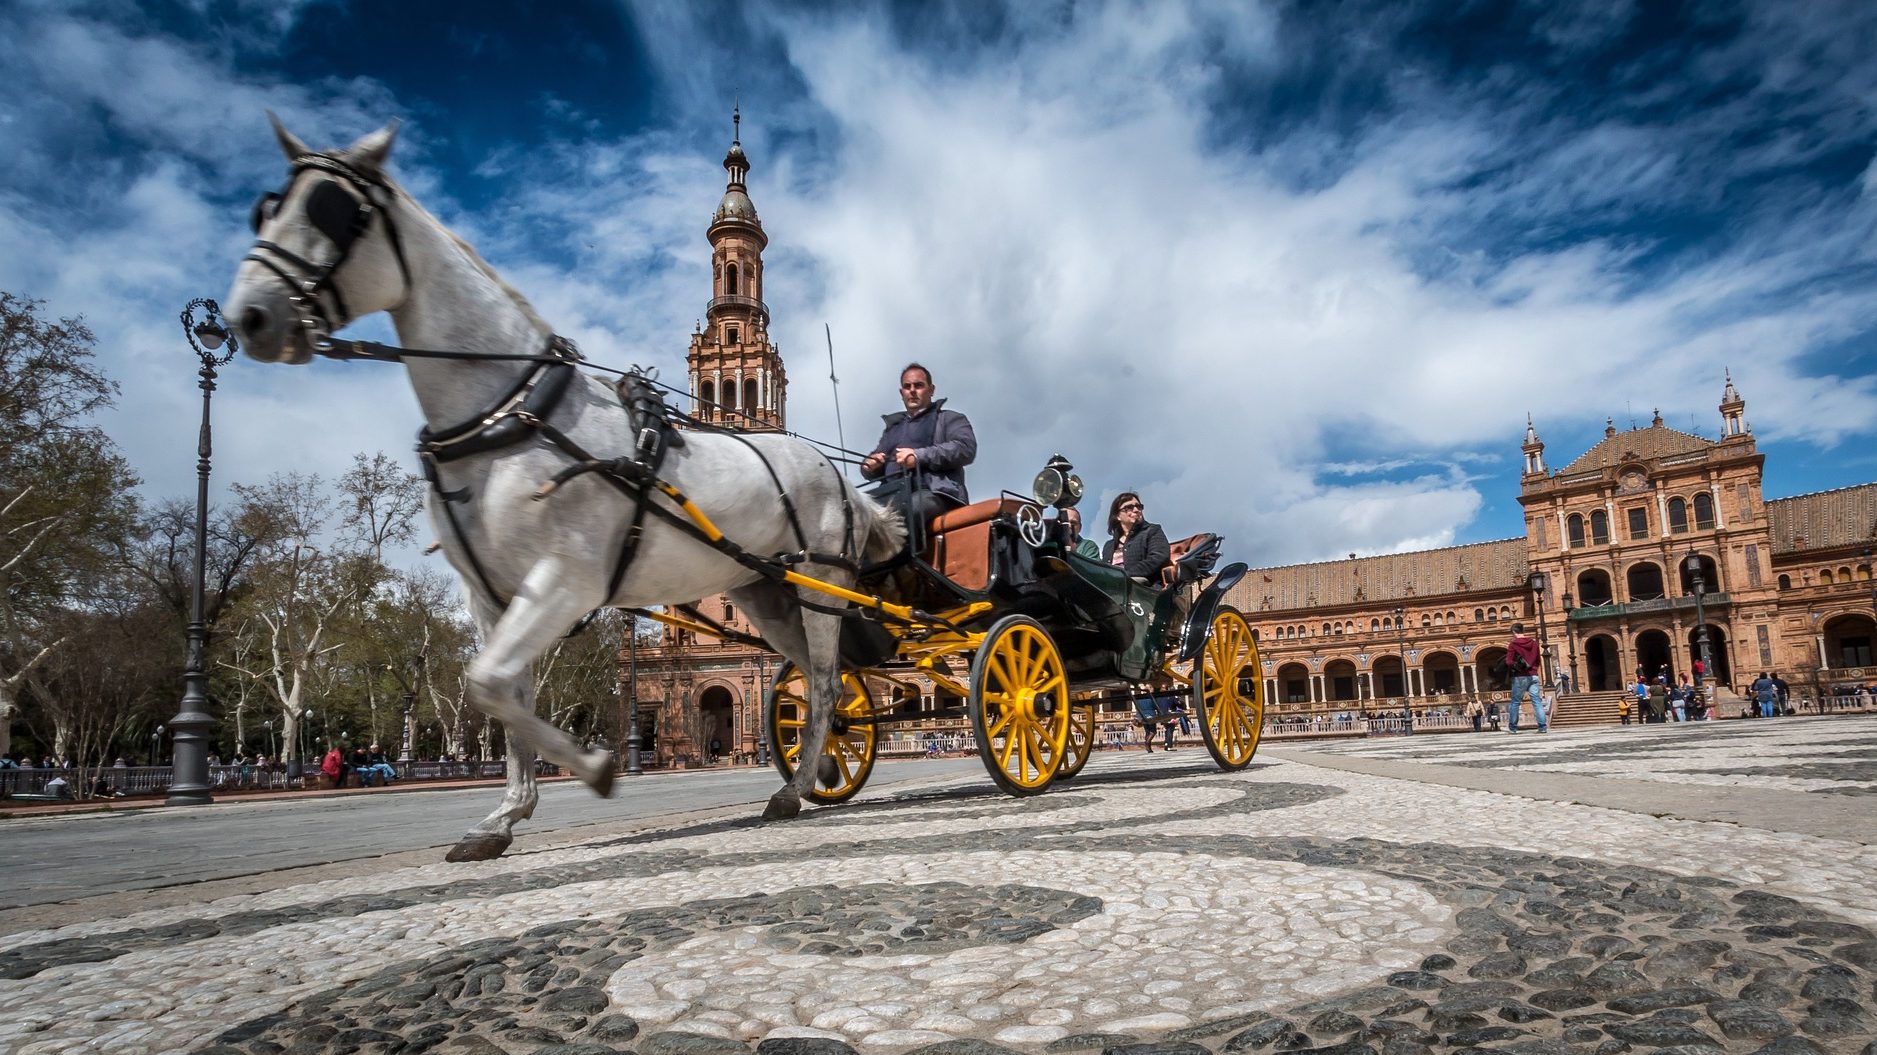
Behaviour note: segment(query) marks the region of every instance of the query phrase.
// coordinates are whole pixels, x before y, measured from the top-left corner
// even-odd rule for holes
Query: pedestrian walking
[[[1538,693],[1539,654],[1537,641],[1526,634],[1522,623],[1515,623],[1512,628],[1513,636],[1507,647],[1506,666],[1511,678],[1511,695],[1508,705],[1508,726],[1511,733],[1519,733],[1521,697],[1530,703],[1540,733],[1548,733],[1548,719]]]

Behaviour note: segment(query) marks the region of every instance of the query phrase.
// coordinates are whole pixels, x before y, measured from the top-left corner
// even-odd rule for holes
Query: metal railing
[[[76,801],[163,794],[175,779],[171,766],[100,767],[29,767],[0,769],[0,798],[56,798]],[[310,761],[294,776],[286,763],[275,763],[264,767],[250,764],[222,764],[208,767],[211,789],[225,792],[308,789],[319,786],[323,775],[315,762]],[[503,778],[506,774],[505,760],[392,763],[399,780],[423,781]],[[537,761],[537,775],[560,775],[559,767]],[[348,783],[355,784],[358,776],[351,772]]]
[[[766,306],[760,299],[741,295],[727,295],[712,298],[707,305],[707,315],[713,314],[721,308],[740,308],[753,310],[766,326],[769,318]]]

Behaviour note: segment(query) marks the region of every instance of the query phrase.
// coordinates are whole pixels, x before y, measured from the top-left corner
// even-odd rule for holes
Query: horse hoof
[[[591,789],[601,798],[610,798],[614,788],[616,776],[616,755],[607,751],[599,768],[593,777],[587,781]]]
[[[446,862],[456,863],[496,859],[512,844],[512,835],[473,834],[464,836],[446,855]]]
[[[796,817],[800,811],[800,799],[790,786],[772,795],[762,816],[763,820],[787,820]]]

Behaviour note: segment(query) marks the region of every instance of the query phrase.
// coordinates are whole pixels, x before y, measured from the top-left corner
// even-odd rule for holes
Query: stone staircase
[[[1555,728],[1565,728],[1613,725],[1620,723],[1619,702],[1630,697],[1628,693],[1621,691],[1574,693],[1561,697],[1554,706],[1549,725]]]
[[[1625,699],[1634,700],[1632,693],[1624,691],[1575,693],[1561,698],[1554,707],[1550,725],[1562,728],[1620,724],[1619,703]],[[1717,689],[1714,696],[1715,718],[1737,718],[1743,701],[1738,695],[1724,689]],[[1632,722],[1641,722],[1641,715],[1636,713],[1632,704]]]

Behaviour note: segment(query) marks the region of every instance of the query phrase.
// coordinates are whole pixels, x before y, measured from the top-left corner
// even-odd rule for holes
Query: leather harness
[[[541,501],[569,479],[594,472],[631,500],[635,509],[610,576],[606,597],[615,596],[637,552],[648,511],[742,565],[778,582],[790,566],[810,561],[856,570],[853,508],[845,487],[841,488],[845,521],[843,554],[811,553],[795,507],[772,463],[748,439],[672,410],[657,392],[654,376],[636,367],[625,372],[616,386],[635,440],[630,454],[612,458],[597,458],[551,423],[578,371],[581,354],[571,340],[550,334],[542,353],[485,355],[454,350],[407,349],[371,341],[335,340],[330,333],[350,320],[334,277],[375,216],[381,217],[407,291],[412,283],[402,244],[389,210],[377,199],[380,192],[395,193],[388,185],[335,156],[311,152],[296,159],[286,189],[258,198],[250,215],[256,234],[305,172],[322,172],[344,181],[322,180],[307,191],[307,220],[336,248],[332,260],[318,265],[267,240],[258,240],[248,257],[285,282],[313,352],[329,359],[398,362],[408,358],[534,362],[537,366],[484,410],[448,428],[423,427],[416,438],[423,472],[486,597],[501,610],[510,602],[495,586],[461,526],[454,507],[472,500],[469,489],[444,490],[437,466],[540,438],[573,461],[534,494]],[[767,470],[797,542],[797,552],[759,558],[721,535],[711,536],[684,514],[654,500],[659,492],[676,502],[685,502],[683,494],[657,476],[667,451],[684,445],[678,425],[736,436]],[[834,609],[799,599],[802,606],[826,612]],[[321,297],[329,298],[336,311],[329,316]]]

